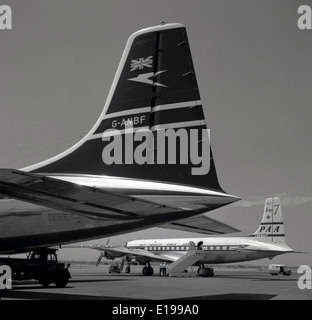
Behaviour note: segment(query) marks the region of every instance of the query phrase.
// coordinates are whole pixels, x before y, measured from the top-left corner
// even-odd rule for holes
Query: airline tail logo
[[[157,76],[167,71],[168,70],[160,70],[162,71],[144,73],[140,74],[136,77],[127,79],[127,80],[132,81],[138,82],[155,86],[166,87],[168,87],[166,85],[159,83],[153,80],[157,77]],[[153,56],[149,56],[146,58],[142,57],[137,59],[131,60],[131,66],[130,70],[131,72],[137,70],[142,70],[145,68],[152,68],[153,66]]]
[[[272,205],[270,201],[269,200],[266,204],[265,211],[265,213],[269,213],[266,216],[267,220],[272,219],[272,215],[275,216],[277,215],[280,205],[278,202],[278,204],[274,204],[273,208]]]
[[[167,86],[160,83],[154,81],[153,79],[157,77],[158,75],[167,71],[168,70],[162,70],[162,71],[155,72],[157,73],[152,72],[141,74],[140,73],[137,77],[128,79],[130,81],[134,81],[139,82],[156,86],[167,87]]]
[[[280,226],[272,227],[274,226],[268,226],[262,225],[259,230],[259,233],[264,236],[267,236],[271,234],[279,234],[280,228]]]
[[[131,60],[131,71],[134,71],[138,69],[141,70],[145,67],[150,68],[152,67],[153,63],[153,56],[150,56],[146,58],[142,58]]]

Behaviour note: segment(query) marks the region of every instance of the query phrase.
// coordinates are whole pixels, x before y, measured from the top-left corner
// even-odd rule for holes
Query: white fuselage
[[[230,263],[247,261],[265,258],[272,258],[277,255],[294,251],[287,246],[285,242],[270,242],[270,239],[246,237],[204,237],[202,238],[160,239],[150,240],[139,240],[129,241],[126,246],[127,248],[136,249],[144,249],[157,255],[161,255],[173,260],[177,260],[184,255],[190,250],[190,242],[193,242],[196,247],[198,243],[202,241],[203,243],[201,247],[204,254],[203,260],[198,262],[198,264],[209,264]]]

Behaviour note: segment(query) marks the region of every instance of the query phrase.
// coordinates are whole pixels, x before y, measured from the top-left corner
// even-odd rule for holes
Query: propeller
[[[100,263],[103,257],[106,257],[106,251],[101,251],[101,253],[96,263],[96,265],[97,267]],[[110,243],[110,239],[108,239],[105,245],[105,247],[108,247],[109,241]]]
[[[101,261],[104,256],[104,252],[101,252],[101,253],[96,263],[96,267],[97,266],[99,265]]]

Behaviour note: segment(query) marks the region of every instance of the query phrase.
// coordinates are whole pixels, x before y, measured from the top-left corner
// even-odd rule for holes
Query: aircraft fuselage
[[[193,241],[196,245],[202,241],[203,243],[201,247],[203,254],[203,259],[198,261],[197,264],[212,264],[231,263],[255,260],[265,258],[271,259],[277,255],[294,251],[284,243],[274,243],[263,240],[254,240],[249,237],[205,237],[203,238],[167,239],[166,241],[162,240],[149,240],[140,242],[139,240],[131,241],[127,243],[126,247],[130,249],[143,249],[156,255],[160,255],[169,257],[173,260],[177,260],[187,253],[190,248],[190,241]]]
[[[190,209],[187,211],[179,212],[178,216],[172,215],[151,215],[147,212],[144,219],[115,220],[95,217],[85,214],[74,214],[56,210],[12,199],[6,199],[0,200],[0,253],[10,253],[27,251],[31,248],[57,245],[117,235],[122,233],[135,231],[165,223],[172,220],[179,219],[215,209],[231,202],[237,198],[221,192],[183,186],[127,179],[119,179],[110,177],[70,176],[58,177],[59,179],[89,186],[104,187],[109,190],[151,201],[161,201],[165,204]]]

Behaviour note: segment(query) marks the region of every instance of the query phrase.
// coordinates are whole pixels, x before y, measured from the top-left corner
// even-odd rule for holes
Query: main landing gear
[[[125,273],[130,273],[131,269],[130,267],[131,263],[131,258],[127,256],[126,255],[127,266],[125,270]]]

